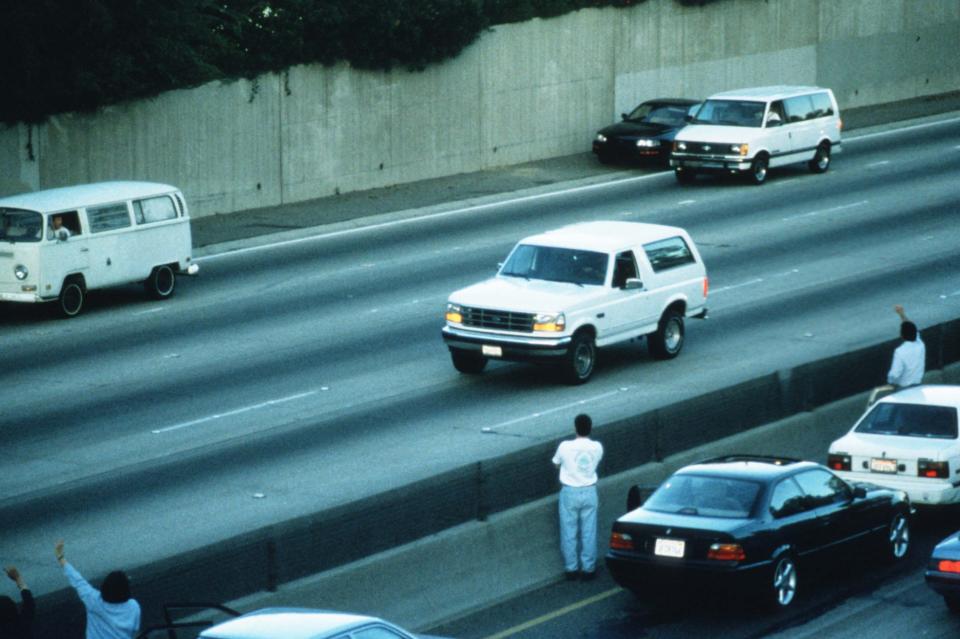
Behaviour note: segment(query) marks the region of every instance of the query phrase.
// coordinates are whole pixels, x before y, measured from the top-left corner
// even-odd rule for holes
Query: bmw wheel
[[[792,555],[784,554],[775,560],[771,583],[770,600],[777,608],[786,608],[794,601],[798,587],[798,576],[796,563]]]
[[[910,534],[909,521],[903,513],[897,513],[893,518],[886,532],[885,557],[888,561],[894,562],[902,559],[907,555],[910,545]]]

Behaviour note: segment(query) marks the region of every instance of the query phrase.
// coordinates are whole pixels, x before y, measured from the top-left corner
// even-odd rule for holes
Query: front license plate
[[[482,345],[482,355],[490,357],[502,357],[502,347],[495,345]]]
[[[897,474],[897,460],[891,459],[886,459],[872,458],[870,462],[870,469],[872,472],[893,474]]]
[[[683,558],[685,550],[685,541],[676,539],[658,538],[655,541],[655,547],[654,551],[656,555],[670,557]]]

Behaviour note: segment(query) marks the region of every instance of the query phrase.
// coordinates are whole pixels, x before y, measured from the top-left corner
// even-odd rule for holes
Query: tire
[[[960,596],[952,595],[944,595],[944,602],[950,612],[956,615],[960,615]]]
[[[564,376],[567,383],[575,385],[582,384],[588,381],[592,374],[596,363],[596,346],[593,338],[589,333],[582,332],[574,335],[564,360]]]
[[[608,153],[598,153],[597,156],[600,163],[605,165],[609,165],[613,163],[614,159],[612,155]]]
[[[781,555],[774,561],[768,586],[769,590],[766,594],[766,600],[774,609],[784,609],[790,606],[795,599],[798,588],[798,577],[796,561],[792,554],[786,553]]]
[[[682,184],[689,184],[695,181],[696,177],[696,172],[692,169],[677,167],[674,171],[677,181]]]
[[[685,333],[684,320],[681,314],[673,310],[667,310],[660,319],[657,331],[647,336],[649,349],[654,358],[663,360],[675,358],[681,351],[684,343]]]
[[[155,266],[145,283],[146,292],[151,298],[159,300],[168,299],[174,295],[176,284],[176,277],[172,268],[168,265]]]
[[[65,280],[58,297],[58,307],[61,317],[70,318],[77,316],[83,308],[85,301],[85,290],[82,280],[76,277],[72,277]]]
[[[902,513],[896,513],[893,517],[889,525],[885,530],[885,536],[883,540],[883,556],[884,560],[892,563],[902,560],[909,553],[910,543],[910,527],[908,518]]]
[[[766,154],[759,154],[752,162],[748,175],[749,181],[755,185],[762,185],[766,181],[769,165],[769,161]]]
[[[827,171],[830,165],[831,152],[831,148],[829,144],[824,142],[817,147],[814,157],[808,162],[808,166],[811,171],[815,173],[823,173]]]
[[[468,374],[478,374],[482,372],[487,364],[487,358],[476,352],[459,349],[450,349],[451,357],[454,368],[461,373]]]

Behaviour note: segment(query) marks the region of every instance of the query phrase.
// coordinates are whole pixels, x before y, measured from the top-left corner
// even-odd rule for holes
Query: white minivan
[[[173,186],[146,182],[116,181],[57,188],[0,198],[0,301],[34,303],[56,301],[62,316],[72,317],[81,312],[89,290],[143,281],[148,294],[157,299],[169,298],[175,292],[176,274],[195,274],[199,268],[192,260],[192,242],[188,210],[182,193]]]

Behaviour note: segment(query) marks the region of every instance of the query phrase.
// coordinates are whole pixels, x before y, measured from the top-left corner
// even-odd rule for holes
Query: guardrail
[[[326,571],[417,540],[467,522],[479,520],[556,493],[556,473],[549,461],[559,440],[537,444],[504,456],[487,459],[347,504],[283,522],[128,571],[143,612],[143,627],[171,621],[162,617],[164,602],[185,600],[230,601],[255,592],[275,590],[279,584]],[[606,453],[601,473],[608,477],[685,450],[859,394],[882,383],[897,341],[892,340],[763,376],[598,427],[596,434],[603,441]],[[35,637],[65,639],[82,636],[83,610],[70,589],[39,597]],[[927,371],[939,370],[960,360],[960,320],[952,320],[921,331],[927,350]]]

